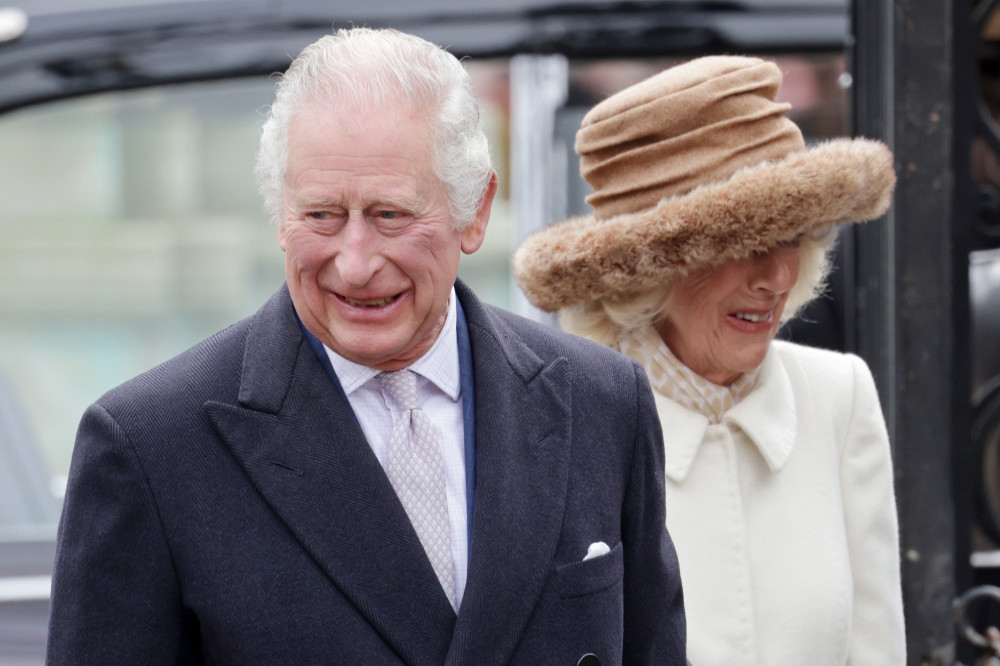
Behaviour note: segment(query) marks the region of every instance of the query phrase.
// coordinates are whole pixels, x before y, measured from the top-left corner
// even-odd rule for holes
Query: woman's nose
[[[777,294],[782,294],[790,291],[798,279],[799,259],[799,247],[775,247],[755,259],[755,269],[754,276],[751,286],[754,290],[766,291]]]

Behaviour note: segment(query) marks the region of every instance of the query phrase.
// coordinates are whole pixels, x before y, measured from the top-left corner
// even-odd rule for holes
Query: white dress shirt
[[[456,608],[460,607],[467,578],[468,546],[464,429],[457,338],[456,294],[452,288],[445,325],[429,351],[407,368],[417,375],[417,395],[423,410],[433,425],[441,448],[445,474],[456,588],[455,592]],[[351,406],[374,453],[384,470],[387,464],[389,444],[393,423],[400,416],[396,403],[384,395],[376,378],[379,370],[351,362],[324,345],[327,354]]]

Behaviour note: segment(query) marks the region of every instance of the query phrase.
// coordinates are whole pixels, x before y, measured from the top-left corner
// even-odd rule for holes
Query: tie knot
[[[416,375],[408,370],[390,372],[383,372],[378,375],[378,379],[384,391],[396,401],[402,410],[410,410],[419,408],[420,404],[417,398],[416,381]]]

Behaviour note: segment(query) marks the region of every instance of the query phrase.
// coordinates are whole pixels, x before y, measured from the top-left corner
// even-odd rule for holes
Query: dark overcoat
[[[675,553],[664,525],[663,444],[651,392],[640,366],[604,347],[552,330],[483,304],[461,283],[456,284],[471,340],[475,391],[475,490],[467,588],[456,617],[393,489],[350,411],[301,333],[287,289],[280,290],[257,313],[101,397],[84,415],[74,450],[56,557],[48,653],[50,664],[470,664],[574,665],[589,652],[603,664],[683,664],[685,626]],[[611,553],[584,561],[590,543],[607,542]]]

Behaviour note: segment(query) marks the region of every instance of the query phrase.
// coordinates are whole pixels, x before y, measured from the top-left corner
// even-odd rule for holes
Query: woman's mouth
[[[773,311],[769,311],[764,313],[742,312],[734,312],[731,316],[748,322],[755,323],[769,322],[772,321]]]

